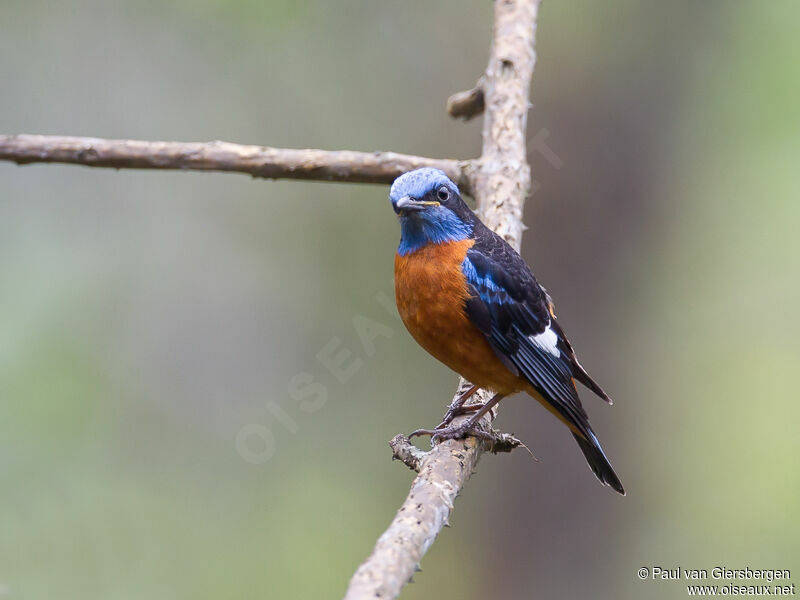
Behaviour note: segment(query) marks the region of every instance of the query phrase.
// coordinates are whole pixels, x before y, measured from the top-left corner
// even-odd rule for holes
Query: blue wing
[[[574,351],[555,318],[550,300],[545,290],[537,282],[524,260],[501,238],[477,221],[475,225],[475,244],[468,251],[461,267],[468,284],[470,296],[465,303],[465,311],[472,323],[480,329],[497,355],[512,372],[528,381],[541,397],[569,426],[591,469],[601,481],[624,495],[624,489],[589,424],[588,416],[578,397],[575,380],[579,381],[610,403],[610,398],[589,376],[578,361]]]
[[[568,424],[588,438],[590,430],[587,415],[579,399],[574,381],[580,368],[572,350],[551,312],[547,294],[535,280],[523,261],[502,261],[474,248],[469,250],[461,268],[470,287],[471,296],[466,303],[465,310],[470,319],[484,334],[494,350],[508,368],[528,381]]]

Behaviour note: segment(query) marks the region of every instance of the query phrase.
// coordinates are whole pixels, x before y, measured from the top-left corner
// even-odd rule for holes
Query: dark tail
[[[585,439],[576,434],[573,434],[581,449],[591,469],[597,477],[604,485],[608,485],[621,494],[625,495],[624,489],[619,479],[613,469],[608,459],[602,449],[599,442],[591,429],[588,430],[589,438]]]

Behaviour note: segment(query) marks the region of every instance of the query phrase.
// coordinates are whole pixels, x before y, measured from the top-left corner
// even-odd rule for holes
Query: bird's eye
[[[448,200],[450,197],[450,193],[448,189],[449,188],[442,186],[437,192],[437,196],[439,200],[443,202]]]

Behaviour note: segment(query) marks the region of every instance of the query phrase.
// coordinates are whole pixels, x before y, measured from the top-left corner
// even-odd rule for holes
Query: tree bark
[[[465,166],[482,221],[519,250],[523,231],[522,210],[530,185],[530,170],[527,160],[525,143],[530,84],[535,61],[534,43],[539,0],[495,0],[493,38],[488,67],[481,83],[485,107],[482,156]],[[344,600],[358,600],[395,598],[418,569],[420,560],[448,521],[454,501],[486,447],[474,437],[442,442],[423,455],[401,435],[392,440],[393,454],[419,473],[412,485],[408,496],[387,530],[380,536],[372,553],[359,567],[351,580]],[[472,402],[486,402],[491,395],[481,389],[473,398]],[[496,415],[492,411],[483,418],[482,425],[488,428]],[[462,378],[456,396],[471,385]]]
[[[422,167],[434,167],[442,170],[469,193],[471,184],[465,176],[462,162],[451,159],[438,159],[388,152],[328,151],[313,149],[288,149],[236,144],[218,141],[204,143],[125,140],[58,136],[22,135],[0,135],[0,159],[20,164],[43,163],[61,163],[112,168],[194,170],[243,173],[262,178],[365,183],[390,183],[402,173]]]

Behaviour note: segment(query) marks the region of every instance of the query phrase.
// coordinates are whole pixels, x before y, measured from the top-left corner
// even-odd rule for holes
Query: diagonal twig
[[[485,109],[485,99],[482,78],[472,89],[455,93],[448,98],[446,106],[447,113],[454,118],[460,118],[466,121],[471,119],[481,114]]]

